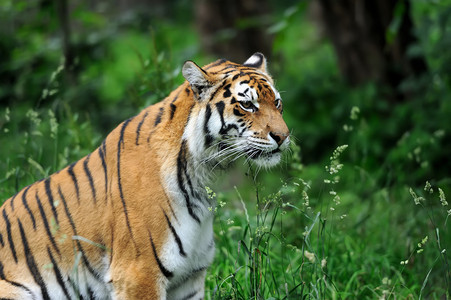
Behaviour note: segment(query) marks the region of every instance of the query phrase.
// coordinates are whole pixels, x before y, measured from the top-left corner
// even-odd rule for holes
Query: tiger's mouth
[[[241,149],[237,152],[235,152],[235,155],[230,155],[229,157],[233,162],[237,158],[241,157],[243,154],[249,160],[253,162],[259,166],[268,167],[272,167],[276,165],[280,162],[282,155],[284,147],[278,147],[275,149],[269,150],[271,149],[258,148],[251,145],[247,145]],[[223,141],[218,144],[218,148],[220,152],[229,153],[228,150],[234,148],[228,143]]]
[[[278,148],[271,150],[267,150],[256,148],[251,148],[245,151],[246,156],[253,162],[258,166],[268,168],[272,167],[278,164],[281,160],[282,154],[281,156],[282,150],[279,146]]]
[[[261,149],[253,148],[249,148],[251,149],[246,150],[246,154],[249,158],[254,160],[264,158],[270,158],[274,156],[276,154],[281,153],[281,152],[280,148],[277,148],[271,151],[269,151]]]

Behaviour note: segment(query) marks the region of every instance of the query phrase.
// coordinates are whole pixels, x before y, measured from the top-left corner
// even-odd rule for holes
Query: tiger
[[[126,120],[113,130],[93,152],[59,171],[26,187],[10,198],[1,206],[0,229],[0,299],[203,299],[205,295],[205,281],[207,269],[213,260],[215,249],[213,226],[215,199],[209,196],[206,187],[214,171],[226,169],[241,156],[259,167],[268,168],[280,163],[284,150],[289,149],[290,133],[282,116],[283,108],[282,100],[268,71],[266,57],[257,51],[241,65],[222,58],[201,68],[191,60],[183,63],[182,74],[186,80],[165,99],[146,108],[137,115]]]

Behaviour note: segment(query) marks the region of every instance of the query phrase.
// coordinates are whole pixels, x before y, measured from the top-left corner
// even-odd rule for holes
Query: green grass
[[[349,177],[361,177],[361,170],[356,170],[352,176],[352,166],[344,164],[341,170],[331,175],[325,168],[305,167],[299,172],[295,160],[288,168],[290,172],[299,173],[269,191],[253,180],[254,176],[251,171],[247,180],[254,190],[253,195],[244,198],[239,190],[217,196],[220,206],[215,226],[217,249],[216,258],[207,276],[207,299],[421,299],[439,299],[449,294],[450,270],[446,250],[449,245],[449,230],[446,222],[450,213],[449,206],[440,206],[438,191],[427,195],[420,205],[416,206],[407,187],[386,188],[371,192],[362,199],[361,190],[355,183],[357,179]],[[338,162],[335,158],[331,162],[334,166]]]

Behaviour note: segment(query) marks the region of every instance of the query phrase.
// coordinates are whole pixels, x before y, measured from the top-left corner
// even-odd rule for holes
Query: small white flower
[[[430,193],[431,195],[433,192],[433,190],[431,185],[428,180],[427,182],[426,180],[425,188],[424,186],[424,191],[426,191]]]
[[[411,189],[410,187],[409,192],[413,198],[415,205],[419,205],[422,202],[419,202],[425,199],[422,197],[418,197],[415,192],[414,192],[412,188]]]
[[[312,263],[316,262],[315,261],[315,257],[314,253],[308,252],[310,251],[305,250],[304,252],[304,256]]]

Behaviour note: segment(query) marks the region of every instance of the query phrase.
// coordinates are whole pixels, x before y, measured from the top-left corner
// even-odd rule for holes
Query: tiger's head
[[[185,62],[182,72],[192,89],[196,104],[193,108],[197,113],[191,113],[184,135],[186,139],[193,138],[197,141],[190,144],[191,152],[196,151],[203,154],[204,160],[208,160],[215,164],[226,164],[240,157],[244,156],[259,166],[270,167],[280,162],[282,152],[288,148],[290,141],[289,130],[282,117],[283,105],[279,92],[275,89],[273,81],[266,68],[266,58],[260,53],[256,53],[241,65],[225,60],[219,60],[202,68],[191,61]]]

